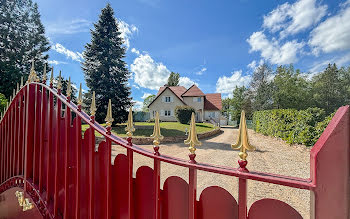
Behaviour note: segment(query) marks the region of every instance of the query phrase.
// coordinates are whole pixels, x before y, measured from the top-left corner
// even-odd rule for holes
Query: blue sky
[[[267,0],[206,1],[188,0],[169,1],[155,0],[129,0],[107,1],[79,0],[67,1],[37,0],[44,25],[52,47],[49,60],[57,75],[60,69],[65,77],[71,76],[73,82],[77,84],[82,83],[85,91],[84,76],[80,66],[85,43],[90,42],[90,30],[97,21],[101,10],[109,1],[113,8],[127,48],[126,60],[132,76],[129,81],[136,107],[140,107],[144,97],[150,94],[156,94],[158,88],[165,83],[171,71],[180,73],[181,77],[180,84],[188,87],[195,82],[206,93],[221,92],[223,97],[229,96],[236,85],[248,85],[253,71],[259,64],[266,62],[273,66],[292,63],[303,72],[313,74],[323,69],[330,62],[334,62],[341,66],[347,66],[350,62],[350,0],[334,1],[305,0],[289,1]]]

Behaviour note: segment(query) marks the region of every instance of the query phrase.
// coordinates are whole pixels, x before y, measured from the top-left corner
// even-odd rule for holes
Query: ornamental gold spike
[[[54,74],[53,73],[54,69],[52,65],[50,80],[50,84],[53,84],[54,78]]]
[[[17,88],[16,93],[18,93],[20,89],[19,84],[17,81]]]
[[[23,76],[21,77],[20,88],[24,87],[23,86]]]
[[[107,128],[108,127],[111,127],[114,120],[112,116],[112,108],[111,99],[109,99],[108,107],[107,111],[107,115],[105,119],[106,123]]]
[[[188,137],[184,142],[185,144],[189,145],[189,151],[192,153],[190,154],[195,154],[196,146],[200,146],[201,144],[201,143],[198,139],[196,130],[195,115],[193,111],[191,118],[191,120],[190,127]]]
[[[36,74],[34,67],[34,58],[32,61],[32,64],[29,76],[28,77],[27,83],[36,82],[37,82],[39,78],[38,77]]]
[[[16,89],[14,87],[13,92],[13,100],[15,98],[16,94]]]
[[[135,130],[133,123],[133,120],[132,107],[130,107],[128,117],[127,128],[126,126],[125,131],[127,131],[127,133],[126,133],[128,137],[132,137],[133,133]]]
[[[47,71],[46,67],[47,69],[47,65],[45,62],[44,67],[43,78],[43,82],[46,82],[47,78],[46,71]]]
[[[95,91],[93,91],[92,98],[92,100],[90,108],[90,112],[91,116],[95,116],[96,111],[97,109],[96,110],[95,95]]]
[[[77,101],[78,105],[81,105],[83,101],[82,94],[82,85],[80,82],[80,85],[78,97]]]
[[[61,71],[59,71],[59,77],[57,85],[57,88],[58,90],[62,88],[62,83],[61,79],[62,81],[61,76]]]
[[[255,149],[256,148],[249,143],[248,134],[247,128],[245,115],[245,111],[242,111],[241,114],[239,129],[239,133],[237,143],[231,145],[232,149],[240,149],[239,156],[241,160],[245,161],[248,154],[245,152],[248,151],[254,151]]]
[[[71,78],[69,77],[67,88],[66,94],[68,98],[69,96],[70,98],[72,90],[71,87]]]
[[[160,139],[161,141],[164,137],[161,134],[160,129],[159,116],[159,112],[156,112],[155,119],[155,123],[153,133],[150,137],[152,137],[154,139],[153,143],[156,148],[160,143]]]

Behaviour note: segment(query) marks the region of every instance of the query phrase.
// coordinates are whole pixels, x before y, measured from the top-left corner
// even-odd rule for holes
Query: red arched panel
[[[203,190],[200,197],[198,208],[198,218],[201,219],[238,219],[238,206],[237,202],[234,198],[229,192],[222,188],[217,186],[212,186]]]
[[[102,141],[101,143],[100,141],[98,148],[98,152],[94,152],[95,162],[94,178],[95,182],[94,181],[95,209],[95,218],[106,218],[106,212],[107,214],[106,208],[107,204],[106,195],[108,192],[107,187],[108,165],[112,165],[108,162],[108,156],[110,156],[108,150],[106,141]]]
[[[111,206],[112,214],[112,218],[115,219],[124,218],[128,218],[128,199],[129,201],[128,192],[128,159],[126,155],[122,154],[119,154],[115,157],[114,164],[112,167],[112,207]]]
[[[154,199],[155,201],[154,192],[154,170],[147,166],[142,166],[140,167],[139,167],[136,173],[134,200],[134,206],[135,218],[138,219],[149,219],[154,217]]]
[[[163,200],[162,205],[163,209],[162,214],[162,218],[173,219],[183,219],[188,218],[188,185],[186,181],[179,177],[175,176],[170,176],[172,177],[167,178],[164,184],[163,191]]]
[[[281,201],[274,199],[262,199],[255,202],[254,202],[249,211],[248,219],[265,219],[267,218],[272,219],[302,219],[302,216],[293,208],[289,205]]]

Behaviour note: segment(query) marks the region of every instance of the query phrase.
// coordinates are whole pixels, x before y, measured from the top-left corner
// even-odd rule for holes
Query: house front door
[[[200,115],[200,112],[196,112],[196,122],[200,122],[200,117],[201,119]]]

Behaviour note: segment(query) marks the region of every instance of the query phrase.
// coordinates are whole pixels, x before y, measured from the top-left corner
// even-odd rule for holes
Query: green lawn
[[[164,136],[181,136],[185,135],[185,131],[186,127],[189,131],[189,125],[183,124],[176,122],[162,122],[160,123],[161,129],[161,134]],[[135,129],[136,129],[133,135],[133,136],[138,137],[148,137],[153,133],[153,129],[154,123],[142,122],[135,122]],[[197,133],[202,133],[210,131],[214,128],[212,124],[206,123],[197,123],[196,126]],[[121,124],[114,127],[112,127],[112,133],[118,136],[125,137],[126,137],[126,132],[125,130],[126,124]],[[86,124],[82,125],[82,131],[84,131],[90,127]],[[147,126],[147,128],[145,127],[139,127],[139,128],[136,126]],[[102,136],[98,133],[94,133],[98,136]],[[100,125],[104,125],[106,124],[102,124]]]

